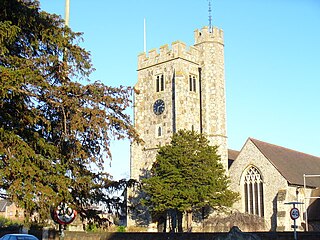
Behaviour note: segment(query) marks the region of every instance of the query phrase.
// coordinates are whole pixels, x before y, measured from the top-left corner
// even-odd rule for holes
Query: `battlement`
[[[223,31],[222,29],[217,29],[219,28],[213,27],[210,32],[209,29],[210,31],[209,27],[205,26],[200,30],[195,30],[194,33],[195,45],[199,44],[199,43],[211,41],[212,42],[217,42],[223,44],[224,44]]]
[[[158,49],[153,49],[148,52],[148,55],[144,52],[138,55],[138,70],[158,64],[169,61],[175,59],[180,58],[193,62],[197,62],[199,56],[199,52],[197,48],[193,46],[187,47],[185,43],[178,41],[171,43],[171,50],[168,45],[168,44],[162,46],[157,50]]]
[[[219,29],[215,27],[210,30],[207,26],[199,30],[195,30],[194,33],[195,45],[187,47],[185,43],[178,41],[172,43],[170,49],[168,44],[162,46],[158,49],[153,49],[148,52],[148,55],[144,52],[138,55],[138,70],[166,62],[175,59],[179,58],[184,59],[191,62],[199,63],[200,49],[197,45],[201,43],[209,42],[213,42],[217,43],[224,44],[223,35],[223,30]]]

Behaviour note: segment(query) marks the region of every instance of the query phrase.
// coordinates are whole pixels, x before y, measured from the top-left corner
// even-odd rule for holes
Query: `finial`
[[[212,16],[211,12],[212,14],[211,5],[211,0],[208,0],[208,12],[209,18],[208,16],[209,24],[209,31],[211,34],[212,30]]]

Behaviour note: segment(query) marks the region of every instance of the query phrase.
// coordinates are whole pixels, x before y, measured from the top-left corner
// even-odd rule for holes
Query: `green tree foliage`
[[[136,138],[129,116],[125,111],[131,104],[130,99],[131,89],[126,87],[108,87],[99,82],[95,82],[84,85],[78,82],[89,80],[90,73],[94,70],[90,58],[90,53],[80,47],[81,35],[64,26],[64,22],[59,16],[41,11],[38,0],[0,0],[0,19],[0,172],[0,187],[7,197],[26,210],[27,216],[35,212],[39,213],[39,219],[45,219],[50,215],[49,210],[51,206],[55,206],[62,201],[70,202],[82,216],[86,218],[88,206],[101,201],[109,201],[105,189],[116,187],[108,174],[103,172],[105,158],[111,158],[110,143],[113,139]]]
[[[153,213],[159,213],[163,212],[168,213],[173,213],[177,216],[181,213],[185,212],[189,213],[193,210],[199,210],[203,207],[210,207],[214,209],[218,209],[224,206],[230,207],[238,197],[238,194],[228,189],[229,183],[229,179],[226,175],[223,166],[220,161],[220,157],[217,153],[217,146],[209,146],[209,142],[204,135],[191,131],[181,130],[172,137],[171,144],[160,147],[156,160],[152,167],[150,177],[143,180],[142,185],[142,189],[147,195],[143,203],[147,205]]]

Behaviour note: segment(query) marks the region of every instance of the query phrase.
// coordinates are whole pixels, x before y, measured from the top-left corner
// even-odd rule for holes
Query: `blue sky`
[[[225,41],[225,65],[228,145],[230,149],[240,150],[248,137],[252,137],[264,141],[314,155],[320,156],[320,4],[320,0],[212,0],[212,25],[223,29]],[[208,24],[208,0],[124,0],[120,1],[100,0],[70,0],[70,27],[75,31],[84,33],[82,46],[91,52],[94,66],[96,70],[90,79],[100,80],[105,84],[113,86],[125,85],[133,86],[137,79],[137,55],[143,51],[143,21],[146,17],[147,33],[147,51],[178,40],[182,41],[189,45],[194,45],[193,31]],[[116,179],[129,177],[129,141],[123,141],[112,144],[113,161],[107,169]],[[40,0],[41,8],[48,12],[64,16],[65,0]]]

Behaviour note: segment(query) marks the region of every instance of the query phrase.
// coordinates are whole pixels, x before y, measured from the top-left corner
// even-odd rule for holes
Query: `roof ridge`
[[[300,151],[296,150],[286,147],[285,147],[275,144],[270,143],[263,141],[250,137],[249,138],[251,140],[255,143],[255,142],[259,142],[273,146],[279,148],[295,152],[306,155],[311,156],[317,158],[319,158],[320,160],[320,157]],[[261,150],[256,144],[255,145]]]
[[[249,138],[250,141],[257,147],[260,152],[274,167],[285,179],[287,179],[285,175],[282,173],[278,167],[266,153],[261,148],[257,142],[265,143],[266,144],[273,145],[278,147],[277,145],[266,143],[268,142],[264,142],[253,138]]]
[[[290,184],[295,184],[299,185],[303,184],[303,180],[302,176],[307,173],[320,172],[320,157],[315,156],[291,149],[277,145],[261,141],[253,138],[249,138],[248,141],[250,141],[260,152],[278,171],[288,182]],[[320,185],[315,181],[314,181],[308,184],[309,186],[316,187]]]

